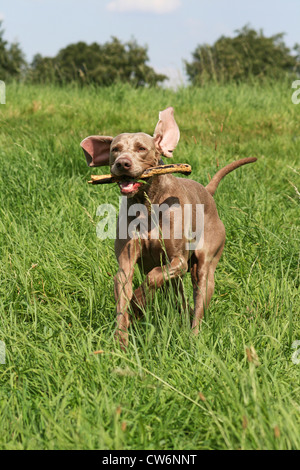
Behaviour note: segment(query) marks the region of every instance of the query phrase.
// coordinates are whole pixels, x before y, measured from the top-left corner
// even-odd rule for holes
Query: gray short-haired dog
[[[136,314],[145,304],[147,296],[151,297],[156,289],[183,276],[187,271],[191,272],[194,295],[194,310],[192,326],[194,332],[198,333],[201,320],[214,292],[214,273],[225,244],[225,228],[218,215],[213,196],[221,179],[228,173],[245,164],[254,162],[257,158],[246,158],[233,162],[217,172],[206,187],[192,180],[171,175],[158,175],[151,178],[144,184],[138,180],[145,169],[161,164],[161,156],[170,158],[179,140],[180,134],[174,115],[173,107],[170,107],[161,112],[153,136],[143,133],[124,133],[115,137],[105,136],[89,136],[81,142],[89,167],[109,165],[111,174],[124,177],[119,184],[121,194],[127,196],[128,207],[136,203],[144,204],[151,218],[151,205],[169,207],[170,237],[165,239],[151,237],[150,228],[147,237],[133,237],[121,238],[118,231],[115,243],[115,252],[119,265],[119,269],[115,277],[115,297],[117,305],[117,327],[116,334],[123,349],[128,344],[128,329],[130,322],[129,309],[130,303]],[[203,242],[191,250],[186,236],[174,237],[176,219],[172,209],[174,205],[182,209],[186,206],[192,207],[192,217],[190,218],[191,232],[196,233],[196,208],[201,204],[204,209]],[[146,280],[133,293],[132,282],[136,262],[146,273]],[[129,215],[125,223],[129,224],[134,218]],[[179,289],[183,295],[181,283],[180,282]],[[179,222],[184,225],[184,221],[182,217]]]

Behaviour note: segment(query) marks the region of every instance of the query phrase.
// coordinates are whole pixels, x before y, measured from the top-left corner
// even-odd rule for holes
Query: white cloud
[[[177,9],[181,4],[181,0],[113,0],[108,3],[107,8],[110,11],[116,12],[137,11],[149,12],[154,13],[161,14],[168,13]]]

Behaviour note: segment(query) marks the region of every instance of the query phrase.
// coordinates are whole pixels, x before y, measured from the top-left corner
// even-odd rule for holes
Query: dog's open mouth
[[[142,182],[132,181],[119,181],[118,184],[120,188],[122,194],[130,194],[137,191],[143,184]]]

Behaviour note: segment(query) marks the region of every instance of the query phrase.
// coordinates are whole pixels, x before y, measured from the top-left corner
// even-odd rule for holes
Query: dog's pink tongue
[[[138,189],[141,185],[141,183],[135,182],[121,182],[119,183],[121,190],[121,192],[124,193],[130,193]]]

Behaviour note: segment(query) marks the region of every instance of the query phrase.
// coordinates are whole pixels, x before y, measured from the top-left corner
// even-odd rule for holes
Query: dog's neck
[[[175,176],[168,174],[170,175],[156,175],[148,179],[146,184],[142,186],[138,193],[133,196],[128,198],[128,205],[130,206],[134,204],[141,204],[147,207],[148,212],[151,213],[151,204],[160,204],[165,198],[166,188],[170,187],[171,180],[173,180]]]

